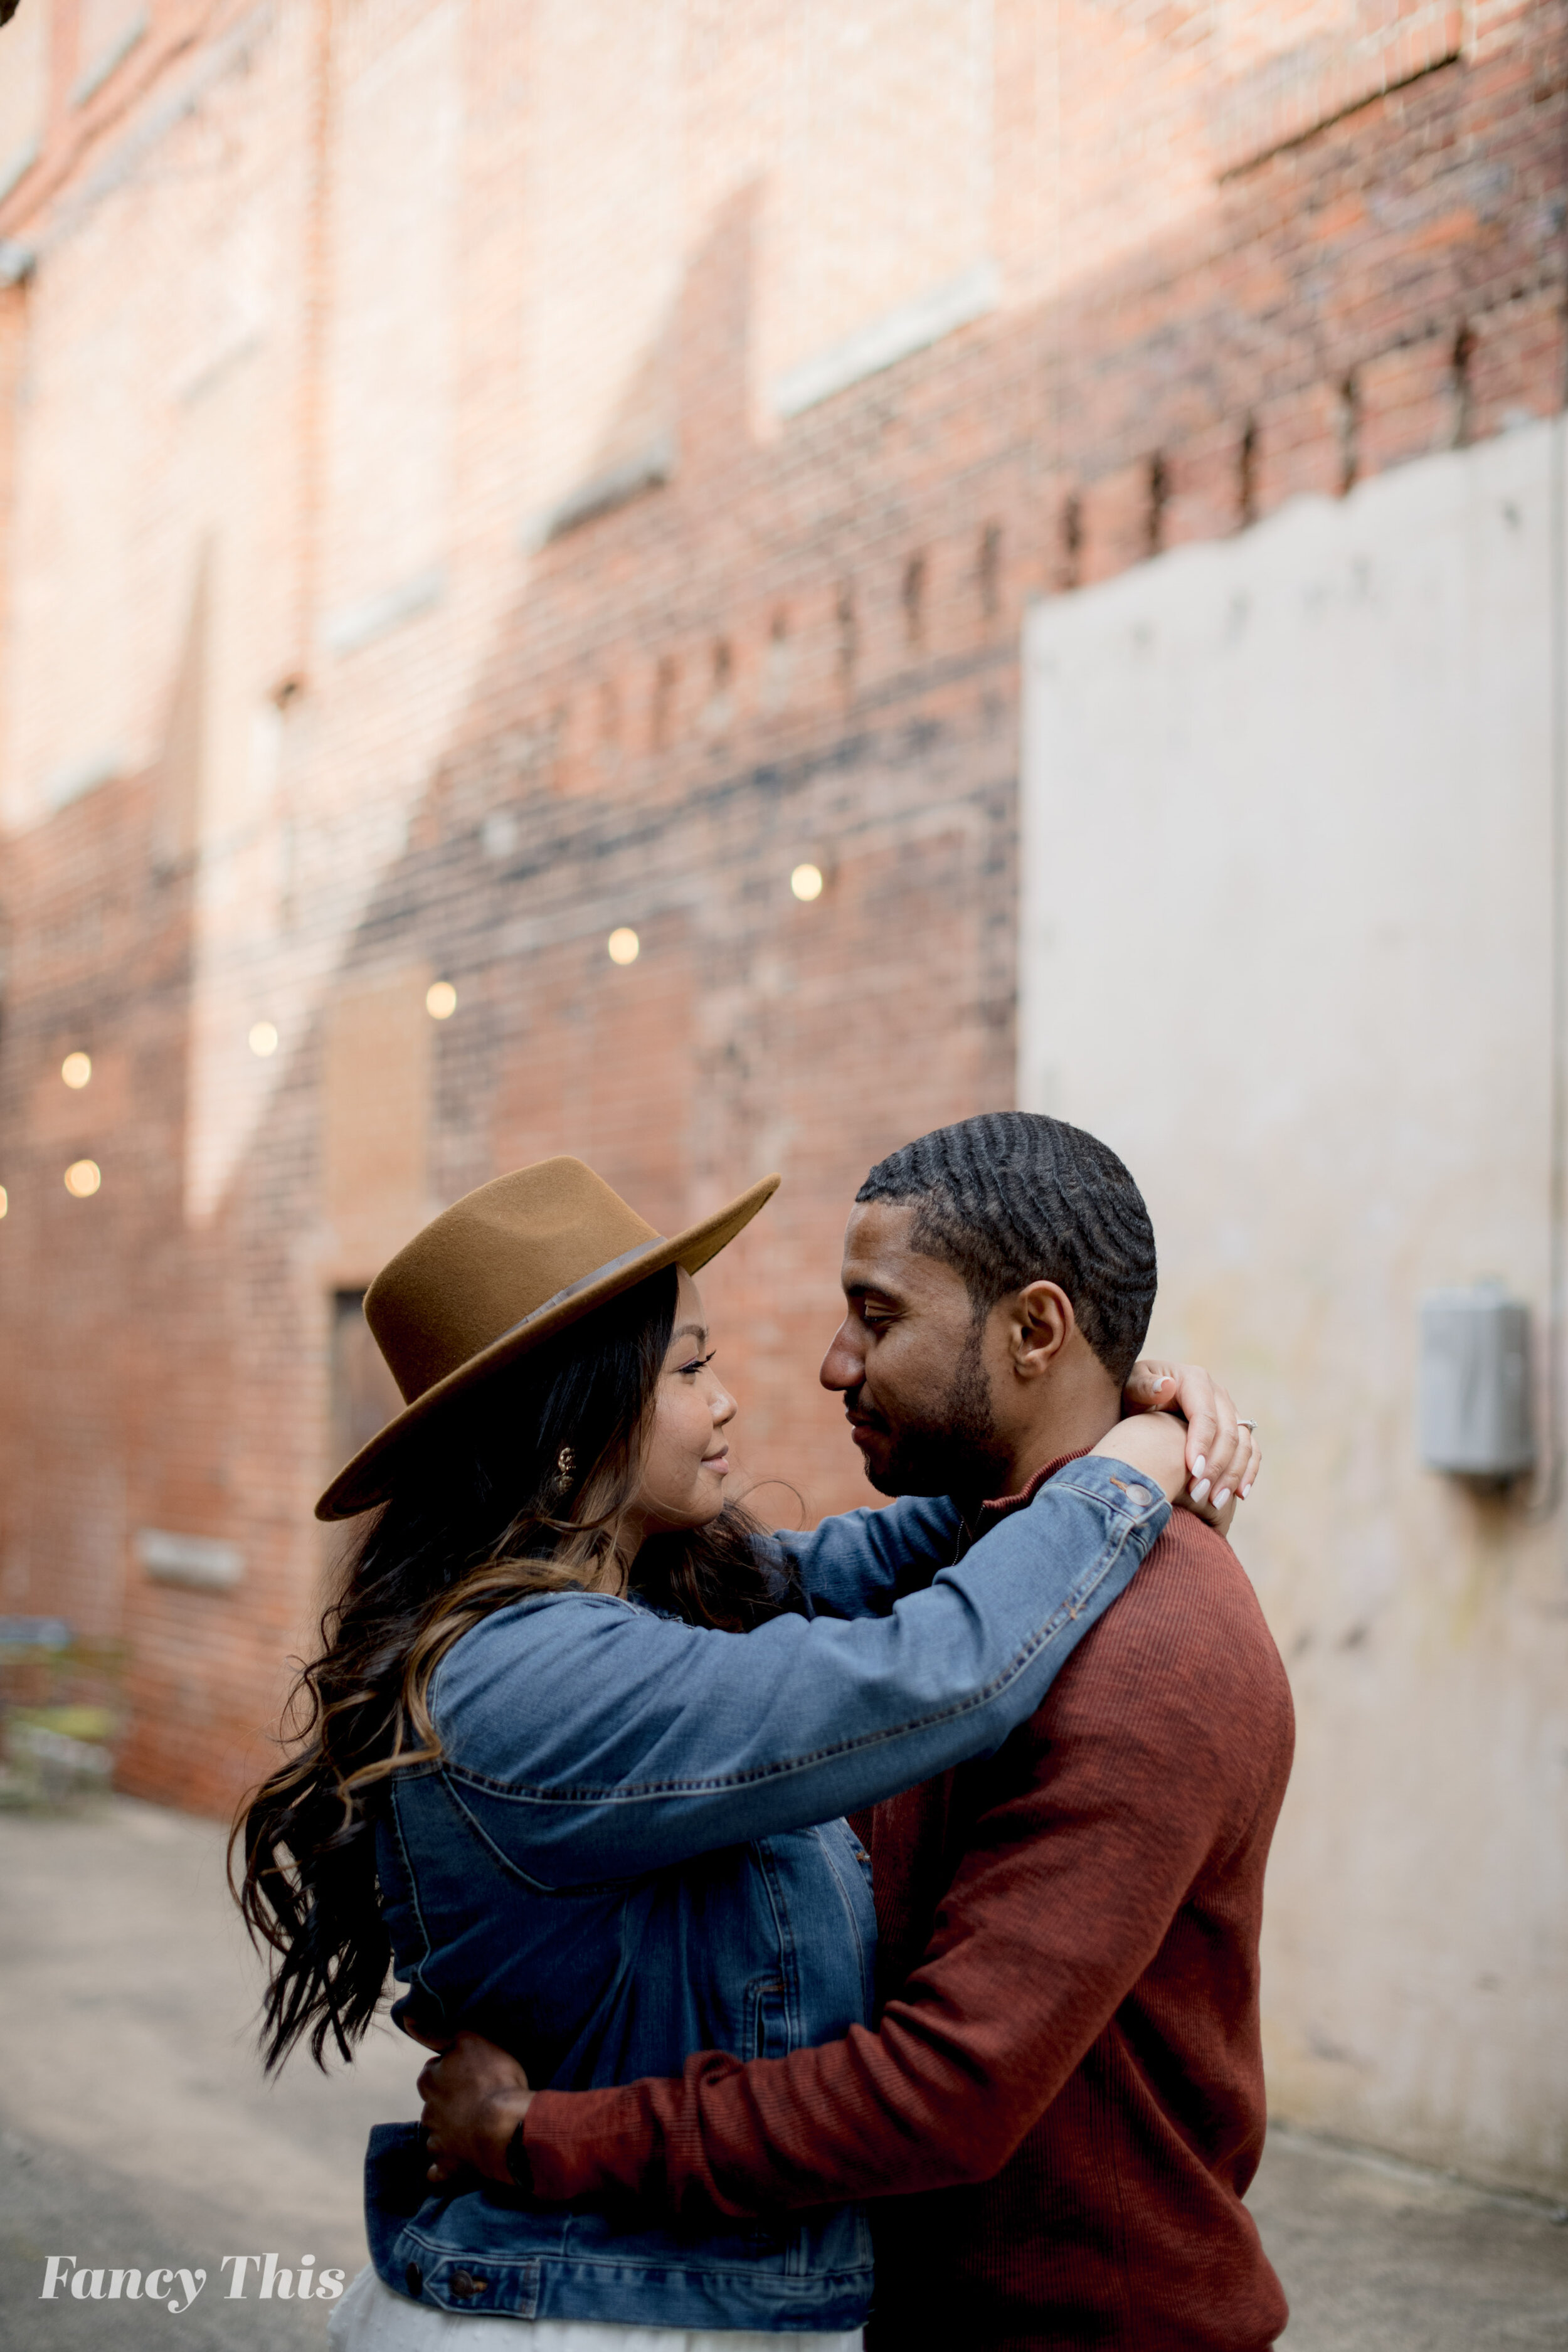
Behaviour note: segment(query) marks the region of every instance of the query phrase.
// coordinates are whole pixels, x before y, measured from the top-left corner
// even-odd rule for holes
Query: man
[[[1177,1512],[1129,1590],[1085,1638],[1036,1717],[996,1752],[878,1807],[868,1830],[881,1940],[879,2025],[773,2061],[695,2056],[681,2079],[574,2094],[531,2093],[514,2062],[468,2035],[422,2076],[437,2179],[465,2159],[550,2201],[628,2191],[677,2217],[742,2216],[851,2200],[871,2200],[879,2284],[871,2342],[883,2352],[942,2346],[1010,2352],[1094,2345],[1127,2352],[1265,2352],[1285,2323],[1286,2305],[1243,2201],[1266,2126],[1257,1994],[1264,1864],[1289,1772],[1293,1727],[1286,1677],[1247,1579],[1218,1532]],[[1026,1503],[1042,1481],[1110,1428],[1153,1301],[1155,1251],[1143,1201],[1116,1156],[1078,1129],[1025,1114],[992,1114],[921,1138],[870,1171],[848,1223],[842,1273],[847,1310],[820,1373],[841,1394],[872,1484],[886,1494],[951,1494],[975,1533]],[[812,1591],[815,1607],[889,1607],[895,1595]]]

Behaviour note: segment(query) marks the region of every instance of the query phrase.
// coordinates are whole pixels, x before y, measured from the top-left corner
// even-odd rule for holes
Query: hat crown
[[[584,1162],[563,1155],[504,1175],[475,1190],[433,1219],[378,1273],[364,1299],[365,1318],[407,1404],[550,1304],[628,1255],[662,1238]]]

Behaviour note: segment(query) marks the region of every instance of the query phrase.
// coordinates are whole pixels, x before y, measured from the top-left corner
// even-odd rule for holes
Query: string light
[[[88,1198],[96,1193],[100,1187],[101,1176],[99,1165],[90,1160],[83,1159],[75,1161],[66,1170],[63,1180],[67,1190],[76,1198]]]
[[[263,1020],[253,1024],[248,1034],[248,1043],[251,1052],[259,1058],[268,1058],[276,1052],[279,1043],[279,1033],[274,1023]]]
[[[796,899],[803,902],[814,902],[821,894],[824,887],[824,877],[819,867],[812,862],[803,862],[793,870],[790,878],[790,887]]]
[[[451,1017],[457,1009],[458,996],[455,987],[447,981],[437,981],[431,984],[426,994],[426,1007],[429,1016],[437,1021],[444,1021]]]
[[[618,927],[608,936],[607,951],[611,960],[619,966],[628,966],[637,961],[640,951],[640,940],[637,931],[627,927]]]
[[[78,1050],[68,1054],[61,1066],[61,1076],[65,1084],[74,1090],[80,1090],[88,1085],[91,1077],[92,1066],[90,1058],[85,1052]]]

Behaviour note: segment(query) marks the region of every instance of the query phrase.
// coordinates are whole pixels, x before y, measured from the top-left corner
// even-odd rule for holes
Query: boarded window
[[[431,974],[422,966],[374,977],[359,975],[342,983],[327,1009],[323,1025],[321,1119],[322,1203],[339,1244],[338,1270],[347,1275],[379,1265],[406,1241],[432,1211],[426,1182],[433,1024],[424,1003]]]
[[[331,1456],[334,1470],[346,1463],[401,1409],[402,1399],[363,1314],[363,1289],[339,1289],[332,1296],[331,1380]]]
[[[763,338],[773,403],[787,414],[972,316],[991,299],[989,266],[992,184],[992,33],[990,0],[796,0],[784,67],[785,112],[772,235],[776,264]]]
[[[1209,130],[1215,163],[1221,173],[1237,171],[1337,116],[1460,54],[1463,10],[1446,0],[1310,0],[1290,9],[1254,8],[1224,12],[1215,19],[1213,62],[1218,72],[1209,102]]]
[[[453,393],[453,291],[457,279],[455,204],[461,126],[460,14],[447,0],[387,26],[377,12],[346,21],[339,58],[331,230],[333,265],[329,390],[328,643],[346,652],[438,600],[447,533]]]
[[[658,474],[674,422],[671,329],[679,272],[682,177],[679,75],[682,36],[679,12],[663,1],[618,10],[608,39],[602,16],[570,0],[538,0],[533,10],[535,97],[530,118],[529,208],[537,234],[528,319],[528,504],[538,518],[583,488]]]

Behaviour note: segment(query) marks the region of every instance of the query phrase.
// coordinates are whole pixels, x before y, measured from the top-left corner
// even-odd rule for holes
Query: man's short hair
[[[910,1246],[951,1264],[965,1281],[978,1320],[1005,1296],[1037,1279],[1057,1283],[1070,1300],[1084,1340],[1119,1385],[1125,1381],[1146,1334],[1158,1281],[1154,1235],[1142,1196],[1121,1159],[1091,1134],[1048,1116],[1013,1111],[985,1114],[932,1131],[888,1156],[869,1171],[856,1201],[916,1206]]]

